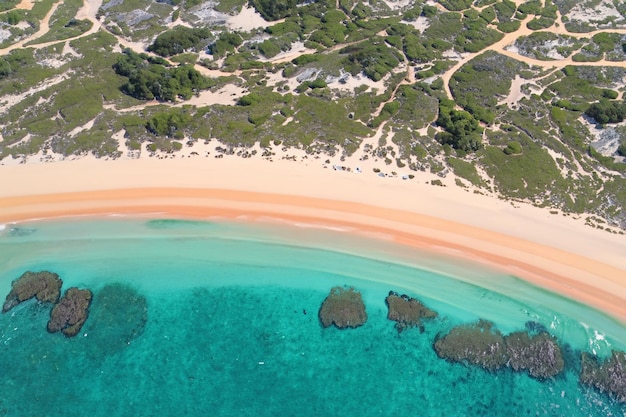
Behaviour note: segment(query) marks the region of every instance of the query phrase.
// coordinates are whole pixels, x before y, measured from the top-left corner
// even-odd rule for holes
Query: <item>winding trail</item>
[[[516,32],[507,33],[498,41],[478,52],[465,54],[451,67],[441,75],[446,96],[450,99],[454,98],[450,88],[450,81],[454,74],[464,65],[475,57],[487,51],[493,51],[529,65],[546,69],[557,70],[568,65],[585,66],[600,66],[625,67],[626,63],[622,61],[609,61],[604,58],[598,61],[586,62],[578,62],[573,60],[574,52],[566,58],[557,60],[541,60],[524,56],[507,48],[514,44],[520,38],[538,32],[547,32],[578,39],[591,37],[600,33],[614,33],[626,35],[626,28],[604,29],[583,33],[569,32],[563,23],[561,14],[557,11],[557,18],[551,27],[536,31],[529,29],[526,25],[535,15],[527,15],[520,23],[520,27]],[[145,43],[129,41],[118,35],[109,32],[97,17],[98,11],[103,4],[103,0],[84,0],[83,6],[79,9],[76,15],[77,19],[90,21],[93,25],[88,31],[71,38],[46,42],[38,44],[33,43],[50,31],[49,21],[63,1],[55,2],[50,10],[41,21],[39,30],[23,39],[7,47],[0,50],[0,55],[6,54],[15,49],[22,48],[27,44],[38,49],[88,36],[101,30],[105,30],[116,38],[119,45],[124,48],[128,48],[138,53],[154,54],[147,52]],[[406,77],[396,85],[389,99],[380,104],[372,116],[376,117],[380,114],[385,104],[395,100],[398,89],[403,85],[412,84],[416,82],[413,68],[405,57]],[[230,73],[219,70],[211,70],[196,64],[195,69],[205,76],[213,77],[228,76],[240,76],[243,72],[237,71]],[[292,60],[311,51],[305,48],[267,61],[276,64]],[[22,0],[15,8],[29,10],[33,7],[33,0]],[[362,41],[336,45],[327,51],[331,52]],[[438,10],[448,12],[441,4],[435,3]],[[514,0],[517,7],[525,0]],[[485,7],[471,7],[479,12]],[[383,123],[378,130],[384,128]]]
[[[50,10],[42,20],[38,31],[15,43],[7,47],[0,50],[0,55],[4,55],[10,53],[13,49],[23,48],[25,44],[37,39],[41,37],[46,34],[50,30],[49,23],[51,17],[56,11],[62,2],[54,3]],[[54,42],[58,43],[59,41]]]
[[[487,51],[493,51],[532,66],[536,66],[546,69],[559,69],[569,65],[584,66],[601,66],[626,67],[626,62],[622,61],[609,61],[604,58],[598,61],[580,62],[573,60],[574,52],[567,58],[556,60],[541,60],[528,57],[507,49],[506,48],[514,44],[519,38],[531,35],[534,33],[546,32],[565,36],[569,36],[577,39],[590,38],[599,33],[609,33],[626,34],[626,29],[621,28],[609,29],[603,29],[590,32],[581,33],[568,31],[563,23],[561,14],[557,11],[557,18],[554,24],[548,28],[539,30],[532,30],[527,27],[527,23],[534,18],[534,15],[528,15],[521,22],[520,27],[517,31],[505,34],[501,40],[489,46],[478,52],[467,54],[441,76],[446,94],[449,99],[454,99],[453,95],[450,89],[450,81],[453,75],[463,66],[472,59],[482,54]],[[517,6],[523,2],[522,0],[515,0]]]

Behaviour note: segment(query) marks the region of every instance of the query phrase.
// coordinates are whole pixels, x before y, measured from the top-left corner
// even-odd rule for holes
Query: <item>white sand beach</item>
[[[360,173],[322,168],[320,164],[232,156],[221,158],[207,157],[163,159],[156,158],[122,159],[105,161],[88,158],[50,163],[11,164],[0,167],[0,223],[66,216],[121,214],[207,218],[215,217],[278,220],[324,226],[345,226],[356,233],[384,235],[404,244],[412,245],[441,254],[472,260],[517,276],[600,309],[626,323],[626,266],[623,261],[626,250],[626,236],[599,230],[585,225],[581,219],[550,213],[543,209],[508,202],[455,187],[433,186],[418,178],[407,180],[377,176],[368,169]]]

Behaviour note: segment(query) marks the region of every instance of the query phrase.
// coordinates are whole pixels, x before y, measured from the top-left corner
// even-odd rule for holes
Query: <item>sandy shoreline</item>
[[[226,218],[273,219],[290,222],[347,228],[357,233],[388,236],[400,243],[415,246],[448,256],[454,256],[488,265],[600,309],[626,324],[626,271],[623,261],[626,250],[626,237],[594,229],[573,218],[555,215],[530,206],[514,207],[508,202],[450,187],[443,188],[427,185],[417,180],[403,181],[397,178],[381,178],[369,173],[340,172],[300,163],[231,157],[220,159],[155,159],[103,161],[90,159],[43,164],[27,164],[0,167],[0,223],[18,222],[30,219],[90,215],[127,214],[200,218],[222,217]]]

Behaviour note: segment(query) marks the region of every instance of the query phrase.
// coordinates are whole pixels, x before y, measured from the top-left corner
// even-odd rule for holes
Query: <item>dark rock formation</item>
[[[523,331],[512,333],[505,337],[497,330],[492,330],[493,323],[481,320],[477,324],[456,326],[452,329],[449,334],[435,341],[434,347],[439,357],[452,361],[469,363],[480,366],[489,371],[495,371],[506,365],[515,371],[528,371],[530,376],[539,379],[545,379],[553,377],[561,372],[564,368],[564,361],[562,351],[553,336],[545,332],[533,334]]]
[[[543,332],[535,335],[531,337],[527,332],[515,332],[505,337],[506,349],[506,353],[508,357],[508,365],[515,371],[527,370],[530,376],[539,379],[544,379],[552,377],[556,375],[562,371],[564,367],[564,362],[561,349],[552,336]]]
[[[612,356],[603,362],[599,362],[596,357],[587,353],[582,353],[582,366],[579,379],[582,384],[594,387],[602,392],[606,392],[618,401],[622,403],[626,403],[626,353],[621,351],[612,351]]]
[[[319,317],[323,327],[327,327],[333,324],[338,328],[355,327],[360,326],[367,321],[367,316],[361,294],[353,288],[335,287],[331,289],[329,296],[328,295],[322,304],[319,311]]]
[[[80,330],[88,316],[88,311],[92,296],[91,291],[84,289],[83,290],[73,287],[67,290],[64,295],[51,311],[50,319],[47,326],[49,332],[53,333],[60,331],[66,336],[71,337],[76,335]]]
[[[17,280],[13,281],[11,290],[7,296],[2,311],[6,312],[20,303],[34,297],[41,302],[56,303],[59,298],[62,281],[56,273],[46,271],[36,272],[27,271],[21,276]]]
[[[148,308],[146,298],[129,285],[121,283],[112,283],[105,286],[94,294],[93,300],[89,309],[89,322],[84,326],[84,331],[88,333],[88,339],[91,347],[89,353],[97,357],[104,357],[126,347],[144,331],[148,315]]]
[[[503,336],[498,330],[492,331],[493,324],[487,321],[481,320],[477,323],[472,325],[462,325],[454,327],[446,336],[437,339],[434,344],[434,349],[439,357],[450,361],[468,363],[478,365],[487,370],[492,371],[497,370],[506,364],[507,360],[506,348]]]
[[[385,300],[388,307],[388,314],[387,318],[396,322],[395,326],[399,333],[407,328],[419,326],[422,318],[433,318],[437,316],[436,312],[427,308],[417,299],[409,297],[406,295],[399,295],[391,290]]]

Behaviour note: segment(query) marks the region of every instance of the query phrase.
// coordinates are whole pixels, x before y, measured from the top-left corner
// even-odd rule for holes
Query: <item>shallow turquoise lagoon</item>
[[[45,331],[50,309],[31,300],[0,316],[0,416],[31,416],[40,415],[91,416],[181,415],[190,416],[387,416],[395,414],[428,416],[626,416],[626,408],[604,394],[579,385],[577,371],[581,350],[607,355],[612,348],[626,349],[626,331],[619,323],[597,311],[518,280],[457,260],[436,257],[394,244],[382,236],[367,238],[342,230],[330,230],[294,225],[113,218],[109,219],[42,222],[8,225],[0,233],[0,297],[9,293],[11,282],[26,271],[54,270],[64,280],[63,289],[73,286],[90,288],[94,293],[90,317],[79,335],[72,339]],[[567,369],[557,379],[541,382],[508,370],[490,373],[479,368],[439,360],[432,347],[433,339],[458,324],[473,322],[480,318],[492,320],[503,333],[524,329],[527,322],[541,323],[563,343]],[[322,329],[316,313],[332,286],[350,285],[362,292],[369,318],[363,327],[348,330]],[[400,334],[386,318],[385,296],[391,290],[414,296],[439,313],[439,317]],[[116,288],[106,302],[120,301],[115,311],[103,309],[104,288]]]

